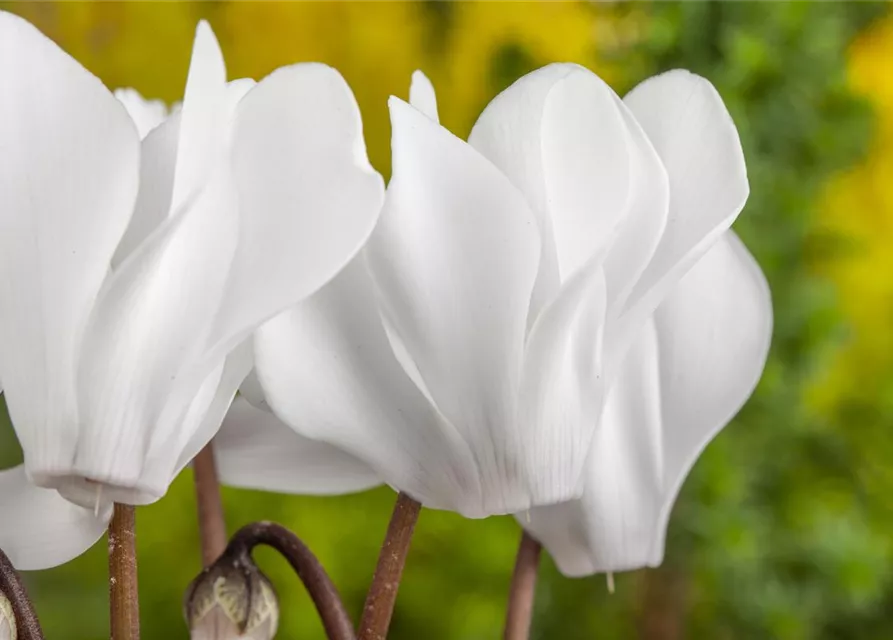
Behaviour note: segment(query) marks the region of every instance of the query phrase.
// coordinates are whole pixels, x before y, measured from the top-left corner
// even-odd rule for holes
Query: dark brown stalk
[[[203,561],[203,566],[207,567],[214,563],[223,552],[227,545],[226,528],[214,453],[210,441],[193,460],[193,466],[197,505],[199,528]]]
[[[35,611],[24,586],[17,572],[9,559],[1,549],[0,552],[0,591],[11,604],[15,617],[18,636],[19,640],[45,640]]]
[[[522,535],[517,555],[510,588],[504,633],[504,640],[528,640],[530,632],[534,603],[538,569],[541,552],[541,544],[524,531]]]
[[[337,590],[322,566],[314,555],[295,534],[281,525],[270,522],[257,522],[245,526],[232,537],[226,550],[219,561],[235,560],[246,555],[250,555],[252,549],[259,544],[270,546],[279,552],[289,563],[299,576],[318,611],[329,640],[356,640],[353,626]]]
[[[397,499],[370,588],[368,592],[359,628],[358,640],[385,640],[392,616],[403,570],[409,550],[414,529],[420,513],[421,504],[403,493],[399,493]]]
[[[139,640],[140,635],[135,522],[135,507],[116,503],[108,531],[109,559],[110,627],[110,640]]]

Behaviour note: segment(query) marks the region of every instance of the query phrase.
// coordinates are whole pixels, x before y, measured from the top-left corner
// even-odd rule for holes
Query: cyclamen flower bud
[[[12,606],[8,599],[0,592],[0,640],[16,640],[17,636],[17,630],[15,617]]]
[[[270,640],[275,636],[278,626],[279,611],[277,598],[272,585],[246,553],[234,558],[226,554],[199,575],[188,588],[184,603],[185,616],[189,627],[191,640]]]

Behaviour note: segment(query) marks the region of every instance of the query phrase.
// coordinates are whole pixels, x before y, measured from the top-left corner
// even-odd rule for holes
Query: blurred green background
[[[362,109],[371,160],[386,176],[389,170],[386,96],[406,96],[412,70],[423,68],[438,89],[442,121],[458,135],[466,135],[478,112],[494,95],[524,73],[551,61],[577,61],[598,71],[621,93],[654,72],[684,66],[715,82],[740,128],[753,195],[735,227],[761,263],[772,286],[776,315],[774,346],[762,383],[743,413],[710,445],[690,477],[673,514],[666,562],[660,570],[619,575],[616,594],[608,595],[603,578],[564,580],[546,559],[537,596],[534,638],[567,640],[609,638],[890,639],[893,635],[893,173],[893,16],[888,5],[865,3],[694,3],[690,4],[496,3],[0,3],[0,7],[24,15],[112,87],[133,86],[149,98],[180,99],[196,20],[208,18],[221,42],[231,77],[262,77],[283,63],[316,60],[335,65],[352,85]],[[418,526],[392,629],[394,640],[499,638],[519,529],[510,517],[470,522],[451,514],[425,511]],[[353,614],[358,616],[395,495],[383,489],[355,496],[322,500],[227,489],[224,496],[230,528],[261,518],[279,520],[297,531],[325,563]],[[191,479],[188,472],[178,479],[166,499],[137,513],[144,640],[186,638],[180,605],[182,590],[200,567]],[[105,545],[101,543],[67,566],[26,576],[49,640],[107,638]],[[273,553],[257,553],[280,593],[283,638],[321,638],[322,628],[296,578]],[[3,463],[16,462],[14,438],[3,424]]]

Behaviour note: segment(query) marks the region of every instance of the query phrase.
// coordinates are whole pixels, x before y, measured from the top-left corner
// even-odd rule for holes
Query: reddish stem
[[[140,635],[135,522],[135,507],[116,503],[108,531],[109,558],[110,630],[111,640],[139,640]]]
[[[281,525],[270,522],[257,522],[245,526],[235,534],[218,562],[237,561],[241,557],[249,555],[254,547],[259,544],[267,545],[277,550],[289,563],[299,576],[319,613],[328,638],[332,640],[355,640],[353,626],[336,588],[315,556],[294,533]]]
[[[19,640],[45,640],[35,611],[19,575],[9,559],[1,549],[0,551],[0,593],[5,596],[11,605],[15,617],[18,636]]]
[[[414,529],[420,513],[421,504],[402,492],[397,499],[370,588],[367,595],[358,635],[359,640],[385,640],[393,613],[400,582],[409,550]]]
[[[214,454],[211,441],[209,442],[192,461],[197,502],[198,518],[203,562],[203,566],[207,567],[214,563],[223,552],[227,545],[226,527]]]
[[[539,561],[541,553],[541,544],[524,531],[521,538],[511,583],[504,633],[504,640],[528,640],[530,631],[534,604]]]

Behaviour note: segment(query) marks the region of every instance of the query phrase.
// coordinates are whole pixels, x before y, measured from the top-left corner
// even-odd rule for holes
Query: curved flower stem
[[[36,613],[18,574],[8,557],[0,549],[0,593],[7,598],[11,605],[15,616],[18,635],[19,640],[45,640]]]
[[[218,478],[212,443],[210,441],[193,460],[194,481],[195,485],[200,536],[203,561],[203,566],[207,567],[214,563],[223,552],[227,545],[226,528]]]
[[[358,640],[382,640],[386,638],[393,612],[401,577],[409,550],[414,528],[419,516],[421,504],[403,493],[399,493],[397,499],[370,588],[368,592],[359,628]]]
[[[135,510],[133,506],[116,503],[108,531],[109,561],[110,625],[110,640],[139,640],[140,635],[135,522]]]
[[[252,549],[259,544],[270,546],[279,552],[289,563],[299,576],[319,613],[329,640],[355,640],[353,626],[337,590],[322,566],[314,555],[294,533],[281,525],[270,522],[256,522],[243,527],[232,537],[221,560],[228,557],[236,559],[243,555],[250,555]]]
[[[504,633],[504,640],[528,640],[530,631],[541,548],[541,544],[524,531],[522,534],[511,583]]]

